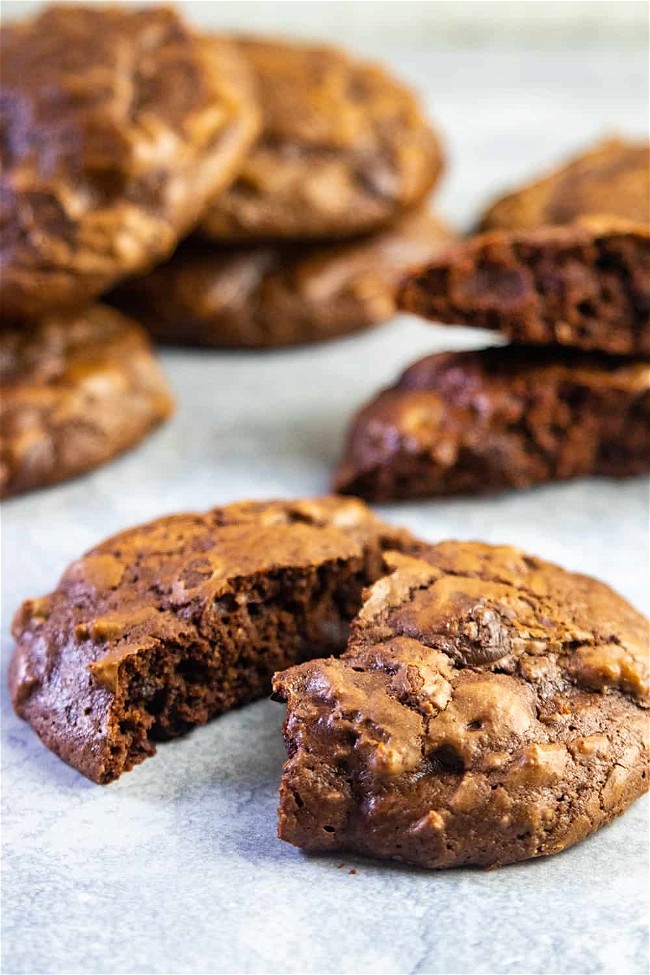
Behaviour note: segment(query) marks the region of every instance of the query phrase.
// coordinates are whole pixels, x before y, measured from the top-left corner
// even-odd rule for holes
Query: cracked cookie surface
[[[343,651],[350,621],[360,607],[363,587],[381,575],[383,550],[411,543],[411,535],[380,522],[359,500],[324,498],[309,501],[241,502],[199,514],[174,515],[122,532],[96,547],[68,568],[53,594],[24,602],[12,625],[17,645],[11,662],[9,679],[15,711],[29,722],[50,749],[89,778],[105,784],[156,752],[155,742],[178,736],[226,710],[269,693],[273,671],[316,655]]]
[[[650,471],[650,363],[562,349],[505,346],[473,351],[434,354],[411,365],[394,385],[383,391],[359,411],[352,422],[334,480],[335,490],[378,502],[406,498],[486,493],[585,476],[629,477]]]
[[[394,572],[373,585],[353,626],[348,648],[341,658],[309,661],[274,677],[275,696],[288,702],[284,731],[288,754],[280,790],[279,836],[305,850],[349,852],[399,860],[423,867],[494,866],[562,851],[619,815],[648,788],[648,621],[607,586],[589,577],[573,574],[512,548],[468,542],[446,542],[421,548],[416,557],[389,553],[386,557]]]
[[[240,37],[237,48],[248,58],[257,78],[263,119],[261,138],[243,166],[236,182],[211,205],[200,228],[207,236],[226,241],[253,241],[262,239],[344,237],[378,229],[421,201],[439,178],[443,164],[440,143],[410,90],[377,66],[361,62],[334,48]]]
[[[48,316],[37,324],[3,328],[0,332],[0,498],[63,481],[94,468],[139,442],[147,433],[173,413],[174,401],[164,374],[154,356],[148,336],[136,322],[103,305],[96,304],[75,315]]]
[[[144,270],[168,256],[180,238],[197,222],[209,199],[230,182],[257,132],[258,120],[248,67],[230,43],[196,36],[170,8],[151,6],[136,11],[114,5],[87,7],[71,4],[49,7],[32,20],[4,25],[1,31],[2,173],[0,313],[3,317],[33,319],[47,313],[79,307],[123,277]]]

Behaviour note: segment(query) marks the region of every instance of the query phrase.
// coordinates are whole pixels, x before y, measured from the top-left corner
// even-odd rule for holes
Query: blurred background
[[[494,195],[530,177],[603,134],[645,135],[648,126],[650,77],[647,56],[649,9],[644,0],[500,0],[453,2],[442,0],[193,0],[175,3],[194,23],[217,30],[281,33],[344,44],[358,52],[387,62],[405,79],[417,87],[445,138],[449,163],[447,175],[437,195],[438,209],[462,228],[470,227],[481,209]],[[34,0],[1,0],[2,19],[25,17],[43,5]]]
[[[313,35],[362,45],[377,40],[460,46],[480,46],[490,43],[588,46],[594,44],[646,47],[647,4],[641,0],[478,0],[299,0],[181,0],[177,5],[189,16],[216,27],[245,27],[285,31],[304,36]],[[27,14],[42,5],[38,0],[2,0],[2,14],[8,18]]]

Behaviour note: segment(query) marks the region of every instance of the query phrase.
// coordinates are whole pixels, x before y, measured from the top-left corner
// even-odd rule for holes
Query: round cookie
[[[523,186],[493,203],[480,221],[480,229],[531,229],[544,225],[554,225],[570,223],[582,217],[603,216],[647,224],[650,220],[650,146],[646,143],[636,143],[620,139],[610,139],[598,143],[566,162],[546,176]]]
[[[62,481],[94,468],[135,444],[173,411],[173,400],[165,378],[152,352],[148,337],[137,324],[103,305],[93,305],[75,317],[50,317],[37,324],[4,329],[0,333],[0,381],[3,389],[0,401],[0,498]]]
[[[440,177],[443,166],[441,143],[425,119],[416,99],[409,89],[375,65],[360,62],[332,48],[243,37],[238,43],[257,75],[263,119],[262,136],[232,186],[211,205],[200,229],[211,238],[229,241],[253,241],[278,238],[343,237],[371,231],[392,222],[402,211],[420,202]]]
[[[454,239],[449,229],[435,217],[423,211],[406,215],[391,228],[372,237],[348,243],[263,245],[232,250],[194,239],[182,245],[169,262],[153,270],[148,276],[128,282],[110,297],[112,301],[143,323],[158,341],[183,345],[262,348],[286,346],[334,338],[387,320],[395,311],[395,291],[400,277],[409,267],[436,256],[444,243]]]
[[[386,556],[395,572],[374,584],[353,627],[348,648],[340,659],[312,660],[275,676],[274,695],[289,702],[284,732],[289,757],[282,775],[278,835],[305,850],[348,852],[398,860],[423,867],[494,866],[562,851],[615,818],[648,788],[648,621],[615,592],[597,580],[571,573],[515,549],[468,542],[447,542],[434,546],[423,545],[417,558],[396,554]]]
[[[34,319],[51,312],[79,307],[126,275],[145,270],[166,257],[198,220],[208,200],[231,181],[257,133],[258,119],[251,97],[251,78],[248,66],[230,43],[196,36],[170,8],[151,6],[137,10],[111,5],[87,7],[71,4],[47,8],[36,18],[1,28],[1,93],[3,106],[0,313],[7,320]]]

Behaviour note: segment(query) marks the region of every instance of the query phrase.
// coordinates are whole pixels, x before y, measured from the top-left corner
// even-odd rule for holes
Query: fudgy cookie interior
[[[173,738],[227,710],[269,693],[273,672],[314,656],[340,653],[344,649],[350,621],[361,606],[363,588],[381,575],[385,547],[399,547],[410,535],[380,523],[360,501],[326,498],[314,501],[241,503],[199,514],[170,516],[113,536],[70,566],[51,595],[24,603],[13,624],[17,648],[11,663],[10,680],[16,712],[30,722],[48,747],[93,780],[107,783],[155,752],[155,741]]]
[[[650,353],[648,274],[650,255],[650,237],[641,225],[590,220],[576,226],[517,232],[493,231],[457,246],[406,281],[401,294],[402,307],[433,320],[499,330],[515,342],[564,345],[622,355]]]
[[[172,739],[228,710],[269,694],[273,672],[314,656],[341,653],[345,647],[349,623],[361,605],[361,592],[369,577],[361,559],[351,559],[341,563],[330,562],[316,568],[286,570],[242,580],[237,592],[224,595],[215,600],[209,624],[199,641],[186,644],[167,644],[147,653],[130,655],[119,668],[110,719],[109,748],[104,778],[108,782],[155,752],[155,742]],[[105,669],[100,662],[90,669],[101,681]]]

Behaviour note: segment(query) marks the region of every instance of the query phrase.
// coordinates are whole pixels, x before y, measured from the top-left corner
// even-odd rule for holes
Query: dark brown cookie
[[[69,567],[52,595],[23,603],[12,628],[17,642],[9,677],[15,708],[55,753],[94,781],[107,783],[155,752],[155,742],[176,736],[228,709],[267,694],[274,670],[314,656],[343,650],[350,620],[360,607],[362,588],[381,574],[383,548],[400,546],[409,536],[378,521],[360,501],[327,498],[313,501],[241,503],[199,514],[171,516],[124,532],[104,542]]]
[[[2,174],[0,313],[7,318],[37,318],[52,311],[79,307],[125,275],[146,269],[169,255],[178,241],[197,222],[209,199],[231,182],[258,129],[248,66],[229,43],[196,37],[170,8],[151,6],[135,11],[113,4],[88,7],[70,4],[47,8],[34,19],[1,28]]]
[[[447,542],[422,548],[420,559],[388,554],[396,571],[374,584],[353,627],[348,649],[340,659],[313,660],[274,677],[275,696],[289,701],[284,731],[288,754],[280,790],[279,837],[306,850],[369,855],[435,869],[471,865],[490,867],[562,851],[615,818],[648,789],[648,729],[647,620],[607,586],[586,576],[572,574],[515,549],[472,543]]]
[[[516,231],[494,231],[458,244],[406,280],[399,297],[400,307],[435,321],[500,330],[514,342],[563,345],[621,355],[650,355],[650,232],[641,225],[593,220],[572,226]]]
[[[410,90],[377,66],[360,62],[333,48],[308,46],[304,44],[246,38],[239,40],[240,51],[247,56],[257,76],[263,116],[263,131],[260,141],[246,161],[236,182],[215,201],[202,223],[202,231],[212,238],[229,241],[253,241],[278,238],[343,237],[374,230],[391,222],[406,209],[420,202],[439,178],[443,164],[440,144]]]
[[[409,498],[489,492],[588,475],[625,477],[650,470],[650,366],[644,362],[575,352],[508,346],[481,350],[433,355],[413,364],[393,387],[382,392],[356,415],[349,432],[345,451],[335,477],[336,490],[378,501]]]
[[[148,336],[135,322],[102,305],[94,305],[73,317],[50,317],[37,324],[0,330],[0,494],[1,498],[68,479],[97,467],[135,444],[173,411],[173,400],[165,378],[152,352]]]
[[[127,283],[110,297],[115,304],[139,318],[158,341],[184,345],[263,348],[278,347],[330,339],[380,323],[395,313],[395,291],[399,278],[409,268],[430,258],[454,236],[439,220],[425,212],[415,212],[402,217],[394,226],[377,235],[347,243],[266,245],[232,250],[204,241],[192,240],[181,246],[171,260],[144,277]]]
[[[642,223],[650,223],[650,148],[647,143],[636,143],[620,139],[612,139],[603,141],[572,158],[546,176],[520,187],[492,204],[480,222],[481,229],[530,229],[545,225],[567,224],[586,216],[605,216]]]

